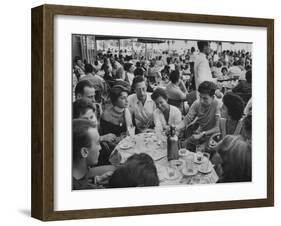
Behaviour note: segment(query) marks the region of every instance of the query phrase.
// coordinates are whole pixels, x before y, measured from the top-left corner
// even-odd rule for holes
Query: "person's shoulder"
[[[220,106],[221,102],[221,99],[220,99],[216,97],[215,96],[213,101],[214,102],[212,102],[215,107]]]
[[[228,135],[230,134],[226,135],[223,139],[222,138],[221,145],[225,145],[226,146],[231,145],[233,141],[237,140],[238,137],[234,135]]]
[[[177,87],[170,82],[169,82],[166,87],[166,93],[169,94],[174,93],[172,94],[177,93],[178,93],[179,87]]]
[[[136,94],[134,92],[132,95],[131,93],[128,97],[128,102],[132,102],[136,100],[137,98]]]
[[[94,79],[100,81],[100,82],[104,82],[105,80],[101,77],[99,75],[95,74],[93,77]]]
[[[171,111],[175,114],[181,114],[181,111],[176,107],[172,105],[170,105]]]
[[[109,105],[111,106],[107,106],[104,110],[102,116],[103,119],[106,119],[110,117],[113,109],[112,110],[113,106]]]
[[[166,92],[168,92],[172,89],[171,85],[172,87],[171,82],[169,82],[166,86]]]
[[[156,115],[158,115],[162,114],[161,110],[157,108],[156,108],[153,113]]]
[[[226,140],[226,142],[231,144],[237,148],[235,148],[238,152],[239,150],[242,151],[247,150],[248,146],[249,148],[249,143],[244,139],[242,135],[238,134],[239,135],[228,135],[228,140]]]
[[[195,59],[197,60],[201,60],[206,58],[206,55],[204,53],[200,52],[199,52]]]
[[[102,84],[103,82],[103,78],[99,77],[101,76],[96,75],[92,75],[89,79],[92,83],[98,84]]]
[[[124,109],[124,112],[125,118],[129,119],[130,117],[131,119],[131,113],[129,108],[128,107]]]
[[[84,75],[80,77],[80,80],[88,80],[92,78],[93,76],[89,74],[85,75]]]
[[[240,143],[244,143],[244,140],[242,136],[240,135],[229,134],[227,135],[223,138],[224,143],[231,145],[232,144],[237,143],[235,144]]]
[[[200,101],[201,100],[197,99],[192,103],[191,107],[194,108],[198,108],[200,105]]]

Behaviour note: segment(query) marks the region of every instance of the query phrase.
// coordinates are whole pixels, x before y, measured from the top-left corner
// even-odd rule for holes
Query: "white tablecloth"
[[[187,156],[192,156],[193,154],[193,159],[196,160],[196,153],[191,152],[187,152],[186,156],[182,156],[178,159],[183,163],[180,167],[175,167],[172,163],[167,160],[167,150],[166,137],[156,137],[156,133],[142,133],[136,135],[132,137],[127,137],[120,142],[112,153],[110,157],[110,161],[115,165],[122,164],[131,156],[136,153],[145,153],[151,156],[156,166],[161,186],[165,185],[190,184],[209,184],[216,183],[219,179],[210,161],[204,156],[204,162],[208,161],[207,162],[211,168],[210,173],[202,173],[196,170],[200,167],[200,164],[193,161],[187,160]],[[195,169],[196,174],[191,176],[187,176],[183,174],[183,169],[189,164],[193,164],[188,166]],[[168,172],[172,172],[175,176],[170,177]]]

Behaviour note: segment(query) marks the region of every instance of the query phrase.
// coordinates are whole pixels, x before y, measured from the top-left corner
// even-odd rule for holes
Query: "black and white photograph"
[[[134,37],[87,34],[72,34],[71,60],[72,64],[72,100],[72,190],[122,188],[156,186],[211,186],[218,183],[243,183],[252,182],[252,43],[218,40],[204,40],[178,39]]]

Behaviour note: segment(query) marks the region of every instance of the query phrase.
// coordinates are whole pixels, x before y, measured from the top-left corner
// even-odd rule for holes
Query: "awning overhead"
[[[96,35],[95,38],[97,40],[114,40],[129,39],[133,39],[132,37],[122,36],[102,36]]]
[[[137,41],[143,43],[163,43],[166,41],[164,40],[158,39],[154,39],[142,38],[138,38]]]

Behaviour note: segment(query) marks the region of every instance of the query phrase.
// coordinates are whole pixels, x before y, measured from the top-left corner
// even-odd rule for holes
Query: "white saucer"
[[[197,174],[198,172],[199,171],[195,168],[191,168],[187,169],[188,168],[183,168],[182,171],[183,174],[187,176],[193,176]]]
[[[212,171],[212,167],[213,167],[211,163],[208,164],[208,168],[206,168],[206,170],[204,165],[200,165],[198,168],[198,171],[205,174],[210,173]]]
[[[123,142],[125,143],[121,143],[119,147],[122,149],[127,150],[125,149],[129,149],[133,147],[133,143],[129,142]]]

